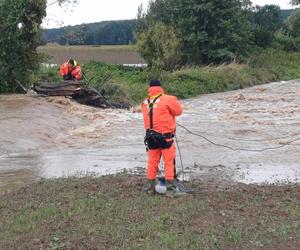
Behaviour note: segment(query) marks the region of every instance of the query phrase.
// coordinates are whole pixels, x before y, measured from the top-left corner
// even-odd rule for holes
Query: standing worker
[[[63,79],[68,81],[69,80],[81,80],[82,78],[82,71],[81,66],[78,65],[77,61],[73,59],[70,59],[64,63],[60,66],[60,74],[63,78]]]
[[[145,189],[146,192],[150,194],[155,194],[156,179],[158,174],[158,168],[161,157],[163,157],[165,178],[167,183],[167,188],[166,195],[177,195],[186,194],[178,189],[176,183],[177,183],[175,166],[176,150],[173,140],[176,129],[176,121],[175,117],[182,114],[182,107],[178,100],[175,96],[165,95],[160,81],[156,79],[149,81],[148,98],[143,101],[142,106],[142,110],[144,121],[144,126],[146,130],[145,142],[146,148],[147,146],[148,160],[147,173],[148,185]]]

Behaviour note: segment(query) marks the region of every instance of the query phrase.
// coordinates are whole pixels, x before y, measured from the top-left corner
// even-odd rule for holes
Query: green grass
[[[287,80],[300,78],[300,53],[289,53],[281,51],[268,50],[258,52],[250,57],[246,64],[234,64],[214,66],[188,67],[171,72],[164,71],[156,69],[142,69],[125,67],[118,65],[106,64],[92,61],[84,65],[84,71],[91,85],[99,89],[104,88],[107,92],[107,96],[112,100],[117,101],[126,99],[133,105],[141,102],[147,95],[147,82],[152,78],[160,78],[167,93],[175,95],[182,99],[191,97],[202,94],[233,90],[280,80]],[[51,79],[58,80],[56,69],[46,70],[42,69],[43,73],[40,78],[44,81]],[[56,77],[53,76],[56,72]]]
[[[1,197],[0,208],[0,248],[41,249],[91,248],[104,249],[256,249],[262,245],[269,249],[296,249],[300,243],[299,198],[300,186],[278,187],[267,187],[245,186],[233,187],[222,190],[209,189],[208,192],[177,199],[167,198],[160,196],[149,196],[140,191],[145,182],[143,177],[123,175],[95,178],[88,177],[79,179],[75,178],[42,181],[20,191]],[[193,183],[193,185],[204,189],[203,184]]]

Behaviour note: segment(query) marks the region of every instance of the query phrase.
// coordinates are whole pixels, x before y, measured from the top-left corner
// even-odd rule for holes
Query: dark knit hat
[[[156,79],[153,79],[149,81],[149,86],[152,87],[157,86],[161,86],[161,84],[160,80]]]

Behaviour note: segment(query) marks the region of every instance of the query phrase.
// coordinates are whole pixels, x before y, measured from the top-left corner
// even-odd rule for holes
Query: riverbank
[[[211,179],[205,179],[191,182],[190,186],[199,189],[199,193],[182,198],[174,199],[161,196],[148,196],[142,192],[142,188],[145,183],[144,177],[121,174],[116,176],[109,176],[97,178],[90,177],[48,180],[41,181],[1,197],[0,204],[0,246],[4,249],[61,249],[78,248],[101,249],[220,249],[299,249],[300,243],[300,233],[299,207],[300,185],[274,186],[264,186],[246,185],[233,183],[227,184]]]
[[[267,50],[262,50],[250,56],[245,63],[241,64],[234,63],[216,66],[212,65],[206,66],[192,66],[170,72],[157,69],[125,67],[121,65],[102,63],[100,59],[98,60],[88,56],[88,58],[96,60],[84,64],[83,68],[89,84],[100,90],[105,88],[107,98],[114,101],[127,100],[133,105],[138,103],[145,98],[148,80],[152,78],[159,78],[163,81],[166,92],[178,96],[181,100],[203,94],[221,92],[245,88],[256,85],[264,84],[275,81],[285,81],[300,78],[300,53],[291,53],[283,51]],[[59,81],[60,79],[56,68],[44,68],[41,69],[38,77],[43,81]],[[137,52],[132,49],[132,54]],[[60,61],[55,63],[62,63]]]

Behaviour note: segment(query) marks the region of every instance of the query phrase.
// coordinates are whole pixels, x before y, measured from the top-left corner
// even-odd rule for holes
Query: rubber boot
[[[156,184],[156,180],[148,180],[148,184],[147,185],[144,189],[144,193],[145,192],[149,194],[156,194],[155,188]]]
[[[169,181],[167,181],[167,187],[166,196],[171,197],[180,197],[185,196],[188,194],[185,192],[180,190],[178,186],[177,185],[177,180],[173,179],[175,180]]]

